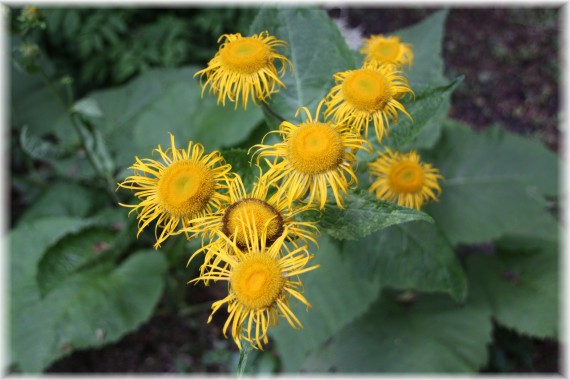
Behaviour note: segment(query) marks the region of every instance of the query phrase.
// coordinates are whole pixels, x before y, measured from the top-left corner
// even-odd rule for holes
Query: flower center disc
[[[392,187],[397,193],[415,193],[422,189],[424,181],[424,174],[420,165],[416,163],[407,161],[409,162],[401,162],[394,165],[389,174],[389,180]]]
[[[253,253],[246,256],[235,268],[231,276],[231,285],[237,299],[243,305],[252,309],[258,309],[267,307],[273,304],[281,292],[284,282],[280,265],[278,260],[264,253]]]
[[[391,96],[391,91],[390,86],[386,78],[381,74],[369,69],[361,69],[353,72],[347,76],[343,83],[342,88],[344,97],[348,103],[357,109],[369,112],[373,112],[382,109]]]
[[[247,198],[234,203],[227,208],[224,214],[222,230],[225,235],[232,239],[234,238],[234,233],[237,233],[236,240],[236,245],[240,248],[245,248],[247,244],[246,236],[250,236],[250,232],[248,228],[248,221],[254,223],[259,237],[264,229],[266,233],[266,245],[269,246],[283,233],[283,217],[271,205],[261,200],[253,198]]]
[[[397,59],[400,52],[400,44],[395,41],[379,41],[374,45],[370,51],[372,56],[376,59],[380,61],[394,61]]]
[[[315,174],[322,173],[335,168],[342,162],[344,155],[344,148],[340,133],[334,129],[330,123],[302,123],[289,137],[287,145],[288,158],[294,168],[299,171],[306,174]]]
[[[164,209],[172,215],[179,217],[193,215],[204,209],[213,193],[215,186],[212,174],[209,169],[199,164],[189,161],[179,161],[171,164],[165,171],[158,183],[157,198]]]
[[[271,53],[269,47],[260,40],[247,37],[230,42],[221,52],[221,58],[223,63],[230,69],[237,72],[245,74],[252,74],[267,66],[271,57]]]

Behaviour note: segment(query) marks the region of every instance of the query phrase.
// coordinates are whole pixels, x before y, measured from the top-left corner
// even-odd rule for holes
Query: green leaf
[[[34,159],[50,161],[63,157],[69,153],[68,149],[65,149],[47,140],[45,140],[29,132],[28,125],[21,128],[20,137],[20,144],[24,152]]]
[[[303,214],[304,219],[310,221],[318,221],[318,226],[320,231],[336,239],[354,239],[366,236],[374,232],[392,225],[418,220],[433,222],[432,218],[428,215],[420,211],[408,208],[389,202],[379,200],[372,195],[363,190],[350,190],[348,196],[345,200],[344,209],[340,209],[337,205],[328,205],[322,212],[316,211],[308,211]]]
[[[288,46],[282,53],[290,60],[294,67],[293,74],[289,70],[282,80],[287,88],[283,88],[271,98],[269,107],[287,120],[292,120],[297,109],[303,106],[307,107],[314,112],[318,103],[324,98],[333,85],[333,74],[356,68],[356,63],[352,54],[337,27],[324,11],[310,8],[282,8],[278,9],[261,9],[250,27],[250,34],[256,34],[266,30],[272,35],[287,42]],[[274,128],[280,123],[273,117],[266,114],[266,122]]]
[[[237,173],[241,178],[246,189],[251,189],[253,184],[261,174],[260,169],[256,166],[255,161],[250,165],[251,156],[247,154],[247,150],[234,148],[222,151],[221,154],[225,158],[226,162],[232,165],[232,172]],[[260,165],[264,172],[267,170],[268,166],[264,161],[260,161]]]
[[[72,111],[76,112],[88,117],[103,117],[104,115],[98,104],[96,100],[87,98],[88,99],[83,99],[75,103],[73,107],[72,106]]]
[[[194,66],[178,69],[161,69],[149,70],[127,84],[113,89],[96,91],[85,98],[96,100],[105,117],[92,120],[103,134],[119,167],[130,166],[134,161],[134,156],[151,157],[151,153],[159,144],[165,148],[170,145],[169,132],[173,133],[178,147],[187,147],[189,140],[203,144],[207,151],[233,146],[246,138],[262,120],[261,111],[253,106],[245,110],[228,106],[217,106],[215,96],[200,97],[201,91],[198,78],[194,78],[193,74],[198,70]]]
[[[445,22],[448,14],[448,10],[442,10],[434,13],[417,24],[407,28],[398,30],[389,34],[400,36],[402,41],[411,44],[414,55],[414,63],[410,69],[405,71],[411,85],[415,86],[429,84],[445,84],[447,80],[444,75],[444,66],[442,56],[443,39],[445,30]]]
[[[271,336],[275,339],[277,349],[282,360],[283,370],[289,372],[299,370],[307,355],[336,333],[344,326],[365,311],[373,300],[377,298],[379,290],[378,285],[360,277],[355,277],[348,266],[342,262],[336,242],[322,235],[318,240],[319,244],[318,252],[313,249],[309,252],[315,252],[315,256],[310,265],[320,264],[319,268],[301,275],[300,277],[305,289],[304,296],[313,307],[307,311],[305,306],[300,303],[291,303],[292,310],[305,328],[297,331],[284,321],[270,331]]]
[[[20,225],[9,233],[10,248],[10,344],[12,359],[25,372],[39,372],[49,365],[52,361],[68,353],[70,349],[96,346],[116,340],[125,333],[135,328],[150,316],[162,289],[162,273],[166,266],[165,259],[155,251],[139,254],[134,254],[118,268],[114,268],[107,262],[67,277],[64,282],[42,299],[37,281],[39,262],[49,248],[66,236],[100,223],[102,219],[85,219],[62,217],[41,219]]]
[[[62,141],[65,137],[65,131],[69,135],[72,130],[71,124],[67,121],[66,108],[61,104],[50,90],[42,81],[38,76],[27,74],[17,69],[12,64],[10,74],[11,82],[11,95],[10,99],[11,103],[10,122],[15,125],[27,125],[31,135],[40,136],[53,133]],[[63,92],[59,89],[57,90],[63,97]]]
[[[96,263],[108,260],[115,254],[120,253],[132,239],[135,234],[129,223],[127,219],[127,214],[122,210],[115,208],[104,210],[93,218],[95,225],[64,237],[55,244],[47,249],[39,263],[39,271],[37,277],[38,285],[43,296],[56,287],[65,282],[68,276]]]
[[[552,217],[544,212],[545,206],[544,195],[555,195],[558,190],[558,157],[538,142],[530,140],[505,132],[497,127],[492,127],[481,133],[475,132],[462,124],[453,123],[446,125],[442,138],[431,153],[432,157],[426,156],[425,160],[440,169],[445,180],[442,184],[442,194],[438,203],[429,204],[425,210],[433,217],[452,243],[475,243],[493,240],[507,233],[517,233],[522,235],[539,231],[546,237],[558,236],[558,228]]]
[[[561,302],[561,290],[559,282],[559,245],[554,241],[521,237],[517,236],[499,242],[496,254],[491,256],[480,254],[474,255],[467,260],[467,269],[471,282],[476,282],[483,288],[492,308],[493,317],[498,323],[516,330],[521,333],[542,338],[549,337],[558,339],[559,309]]]
[[[99,191],[69,182],[60,182],[52,184],[29,208],[28,207],[17,223],[27,223],[41,218],[58,216],[85,217],[94,211],[101,208],[106,200],[106,196]]]
[[[361,276],[371,280],[376,279],[381,285],[404,290],[409,289],[425,292],[447,292],[457,301],[463,301],[467,295],[467,280],[460,264],[456,257],[452,247],[434,224],[417,222],[392,226],[370,235],[363,239],[346,241],[342,245],[342,257],[351,264],[355,276]]]
[[[447,297],[434,295],[424,295],[412,304],[396,302],[385,294],[362,316],[336,334],[331,341],[326,344],[306,361],[303,370],[315,372],[329,371],[359,373],[466,373],[478,371],[487,361],[488,354],[486,345],[490,343],[492,336],[492,325],[489,315],[489,307],[482,296],[480,290],[473,287],[465,304],[457,305]]]
[[[435,125],[439,126],[447,115],[449,108],[448,104],[452,93],[463,80],[462,76],[445,85],[437,86],[415,86],[413,89],[415,93],[415,100],[411,99],[408,96],[402,103],[413,118],[413,121],[401,114],[397,123],[393,124],[390,128],[390,134],[384,144],[394,150],[404,151],[409,149],[411,144],[416,147],[420,147],[433,145],[439,136],[439,132],[431,136],[421,135],[423,131],[431,126]],[[370,132],[374,137],[370,138],[375,148],[380,148],[372,129]],[[428,140],[429,144],[425,144],[421,139]]]
[[[74,271],[92,257],[99,254],[106,249],[113,238],[114,234],[110,229],[102,227],[94,227],[81,231],[80,233],[67,236],[59,241],[45,253],[39,265],[38,281],[38,285],[42,294],[46,294],[58,285],[65,280],[66,276]]]

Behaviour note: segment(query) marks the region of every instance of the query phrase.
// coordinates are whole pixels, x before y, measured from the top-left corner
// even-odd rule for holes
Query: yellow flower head
[[[400,37],[394,36],[385,37],[382,35],[373,35],[364,40],[364,45],[360,52],[366,55],[365,62],[372,62],[380,64],[392,64],[398,67],[401,67],[405,65],[412,66],[414,56],[410,44],[400,42]]]
[[[269,196],[269,187],[264,176],[258,179],[251,192],[247,193],[240,177],[236,174],[229,182],[228,191],[228,203],[216,213],[205,217],[202,221],[203,226],[210,232],[209,236],[210,241],[192,255],[191,260],[201,252],[205,252],[204,265],[200,268],[203,272],[211,260],[218,260],[214,253],[227,249],[227,238],[231,239],[238,248],[245,249],[247,245],[248,231],[254,227],[258,231],[264,231],[265,240],[263,244],[267,247],[271,246],[277,241],[287,241],[294,248],[298,247],[300,241],[304,246],[313,241],[316,245],[315,236],[318,230],[314,222],[304,222],[293,220],[299,213],[305,211],[308,207],[293,207],[278,191]],[[254,223],[253,227],[247,224],[244,225],[244,220]],[[285,245],[284,250],[290,250],[289,246]]]
[[[274,163],[267,162],[271,166],[267,174],[269,183],[276,183],[282,181],[277,193],[285,193],[288,200],[291,203],[309,193],[308,205],[312,205],[315,200],[323,210],[327,199],[329,187],[332,191],[333,196],[339,208],[343,206],[343,198],[341,194],[347,195],[348,186],[358,183],[352,165],[356,161],[355,152],[362,148],[369,149],[369,143],[358,135],[352,132],[346,124],[334,124],[330,122],[319,122],[318,117],[323,101],[317,109],[314,120],[306,107],[301,107],[295,116],[302,110],[306,113],[307,117],[306,121],[296,125],[286,121],[282,122],[279,130],[269,133],[279,133],[283,138],[283,142],[271,146],[261,144],[255,145],[252,149],[257,147],[258,160],[262,157],[274,157]]]
[[[393,202],[397,201],[399,205],[417,209],[419,210],[428,199],[438,200],[435,193],[441,194],[441,188],[437,181],[444,178],[439,173],[438,169],[434,168],[429,164],[422,163],[418,154],[414,151],[407,153],[402,153],[394,152],[386,148],[386,153],[375,161],[368,164],[369,172],[372,176],[377,177],[370,187],[369,191],[375,193],[376,197],[380,199]]]
[[[179,225],[183,228],[188,237],[203,231],[201,220],[219,208],[228,199],[227,195],[221,194],[220,190],[227,188],[228,174],[231,169],[230,165],[224,163],[223,157],[216,151],[204,156],[204,147],[200,144],[194,144],[190,141],[187,149],[176,149],[174,137],[171,133],[171,147],[163,151],[160,145],[154,150],[161,156],[162,162],[150,159],[143,159],[135,158],[135,164],[129,168],[135,172],[118,185],[123,188],[135,190],[135,196],[142,201],[134,205],[120,204],[123,206],[132,208],[131,212],[136,211],[138,215],[138,234],[153,221],[156,220],[155,234],[156,238],[155,249],[171,235],[181,233],[178,229]]]
[[[398,122],[398,109],[407,116],[412,119],[402,104],[398,100],[407,93],[413,93],[405,77],[391,65],[379,65],[370,63],[366,64],[360,69],[337,73],[333,76],[336,82],[326,98],[326,118],[332,115],[335,121],[345,120],[352,127],[355,132],[360,133],[364,130],[365,135],[368,139],[368,122],[373,122],[379,143],[385,133],[388,134],[389,121]]]
[[[218,103],[225,105],[226,98],[236,103],[236,109],[241,97],[243,107],[247,108],[249,96],[256,105],[256,98],[262,101],[279,91],[279,86],[286,87],[279,78],[284,75],[287,63],[293,68],[289,60],[275,51],[276,47],[285,46],[286,42],[277,39],[265,32],[248,37],[244,37],[240,34],[223,34],[218,41],[225,39],[215,56],[209,62],[207,68],[199,71],[194,75],[200,75],[201,80],[205,74],[207,80],[202,84],[202,96],[206,87],[210,86],[210,92],[214,92],[218,98]],[[280,61],[281,67],[278,73],[274,63],[276,59]]]
[[[292,296],[304,304],[309,309],[310,305],[302,294],[303,285],[297,275],[318,268],[318,266],[307,267],[308,262],[313,258],[303,246],[284,255],[280,250],[284,245],[284,234],[273,245],[267,246],[266,229],[258,230],[256,221],[246,214],[241,224],[244,229],[245,248],[238,246],[236,235],[231,239],[225,236],[221,237],[228,243],[216,253],[218,260],[208,264],[206,270],[197,278],[191,281],[195,283],[199,281],[227,281],[229,286],[228,296],[212,304],[212,314],[207,321],[210,322],[214,313],[223,305],[227,303],[228,318],[223,328],[223,333],[227,338],[227,329],[231,324],[231,334],[238,347],[242,348],[242,339],[248,342],[255,348],[263,349],[262,343],[268,343],[267,330],[278,323],[279,317],[283,316],[295,330],[303,327],[290,308],[289,303]]]

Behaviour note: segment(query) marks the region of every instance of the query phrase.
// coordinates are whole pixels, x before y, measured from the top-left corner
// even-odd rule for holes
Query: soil
[[[453,94],[450,116],[469,123],[477,129],[483,129],[498,121],[508,130],[540,139],[555,152],[562,148],[559,128],[559,92],[560,64],[559,53],[561,14],[559,9],[515,8],[475,9],[451,9],[447,20],[443,51],[447,77],[465,76],[464,84]],[[154,316],[137,330],[115,343],[99,349],[79,351],[55,363],[48,369],[48,373],[72,373],[197,372],[223,372],[236,370],[227,366],[228,360],[221,352],[236,351],[234,344],[222,338],[221,331],[225,316],[221,313],[209,324],[205,323],[209,313],[207,309],[185,316],[174,313],[164,299]],[[330,16],[346,18],[350,26],[362,28],[365,35],[391,32],[396,29],[412,25],[437,9],[424,9],[352,8],[354,9],[329,9]],[[559,372],[559,343],[549,340],[534,340],[533,369],[539,372]],[[189,301],[198,303],[219,298],[216,286],[210,286],[201,295],[189,294]],[[205,355],[209,352],[220,352],[219,360]],[[196,351],[195,347],[201,347],[202,351]]]

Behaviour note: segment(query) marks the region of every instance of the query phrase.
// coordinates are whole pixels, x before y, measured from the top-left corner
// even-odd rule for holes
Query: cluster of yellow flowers
[[[283,140],[273,145],[253,145],[258,166],[262,158],[270,167],[265,173],[261,172],[251,190],[247,192],[240,177],[217,151],[206,155],[202,145],[189,141],[187,149],[178,149],[171,134],[171,146],[164,151],[159,145],[156,150],[162,161],[136,158],[133,171],[119,186],[133,190],[140,202],[133,205],[122,204],[138,214],[138,234],[154,221],[157,248],[170,236],[184,233],[187,238],[202,238],[202,247],[192,255],[189,262],[199,255],[205,258],[198,277],[190,282],[227,281],[229,295],[213,304],[209,322],[216,311],[226,304],[229,315],[223,329],[224,336],[231,324],[231,335],[239,348],[244,340],[261,350],[267,341],[267,332],[282,316],[294,328],[303,327],[289,306],[292,298],[310,307],[302,292],[300,274],[316,269],[318,265],[308,265],[313,256],[308,251],[310,242],[316,243],[318,230],[314,222],[298,222],[296,216],[310,209],[324,208],[330,194],[340,209],[350,186],[358,183],[354,170],[358,149],[372,150],[367,136],[369,125],[373,125],[379,142],[387,135],[390,122],[398,121],[398,111],[411,118],[399,100],[412,91],[399,68],[412,64],[413,52],[396,37],[372,36],[361,51],[367,55],[362,68],[334,74],[336,84],[320,103],[313,118],[306,106],[300,108],[306,115],[305,121],[298,123],[283,121],[276,132]],[[206,68],[195,74],[207,79],[202,83],[202,94],[208,86],[222,104],[228,100],[247,107],[248,100],[264,102],[284,85],[281,80],[290,61],[275,50],[287,44],[264,32],[247,38],[239,34],[223,35],[224,42]],[[436,169],[420,162],[417,153],[400,154],[386,149],[386,153],[369,165],[370,173],[377,178],[370,188],[380,198],[418,209],[429,198],[436,199],[435,191],[441,191],[438,182],[441,177]],[[324,105],[324,120],[318,120]]]

